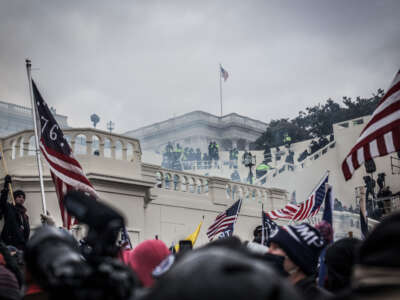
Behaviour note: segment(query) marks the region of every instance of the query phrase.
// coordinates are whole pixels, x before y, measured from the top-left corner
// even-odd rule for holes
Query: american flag
[[[229,75],[227,71],[221,66],[223,65],[220,65],[220,72],[221,76],[224,80],[225,81],[228,79]]]
[[[387,92],[380,101],[377,107],[373,113],[372,117],[361,133],[355,145],[342,163],[342,169],[345,179],[349,180],[356,169],[366,161],[370,160],[375,157],[384,156],[390,153],[400,150],[400,70],[399,70]]]
[[[48,163],[58,199],[64,228],[69,228],[75,223],[64,207],[63,200],[64,195],[71,189],[84,191],[96,196],[97,195],[93,187],[85,175],[79,163],[74,157],[71,149],[60,128],[46,103],[43,99],[34,81],[32,80],[33,93],[36,113],[38,122],[39,146],[42,154]]]
[[[323,177],[320,182],[310,195],[307,200],[303,202],[296,205],[288,203],[284,208],[271,211],[271,212],[266,213],[270,219],[274,220],[279,219],[287,219],[295,221],[301,221],[307,219],[316,215],[319,211],[323,202],[325,195],[325,183],[328,183],[329,174],[328,171]]]
[[[237,200],[232,206],[225,211],[219,214],[216,218],[212,225],[208,228],[207,235],[211,242],[215,236],[231,236],[233,232],[236,219],[241,207],[241,199]]]

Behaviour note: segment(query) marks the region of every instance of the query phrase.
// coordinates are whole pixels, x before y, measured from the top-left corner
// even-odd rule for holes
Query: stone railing
[[[308,155],[303,161],[299,162],[295,165],[295,168],[303,168],[314,161],[322,157],[331,149],[335,148],[336,144],[336,141],[334,140],[328,144],[312,154]]]
[[[371,116],[364,116],[362,117],[361,117],[334,124],[333,125],[334,130],[341,130],[357,126],[361,125],[365,125],[370,120]]]
[[[282,207],[287,204],[287,194],[285,190],[274,188],[269,188],[232,181],[226,178],[211,176],[209,177],[181,171],[165,169],[155,165],[143,163],[142,170],[144,179],[155,181],[155,188],[169,190],[178,192],[202,195],[208,197],[215,204],[227,204],[240,198],[247,202],[260,203],[266,204],[265,209],[272,209]]]
[[[273,171],[268,173],[266,177],[270,177],[270,176],[274,177],[286,171],[294,171],[297,169],[301,169],[306,167],[314,161],[317,160],[325,155],[331,149],[335,148],[336,144],[336,141],[333,141],[328,144],[312,154],[307,156],[305,159],[300,162],[295,162],[295,164],[286,163],[284,159],[286,158],[284,156],[282,159],[282,163],[277,166]]]
[[[107,133],[107,132],[91,128],[76,128],[74,129],[67,129],[63,130],[65,137],[69,143],[74,154],[77,155],[91,155],[119,160],[136,161],[141,162],[141,151],[139,141],[136,139],[120,135]],[[26,130],[9,136],[2,139],[4,154],[7,159],[13,160],[20,157],[31,156],[35,156],[35,138],[33,130]]]

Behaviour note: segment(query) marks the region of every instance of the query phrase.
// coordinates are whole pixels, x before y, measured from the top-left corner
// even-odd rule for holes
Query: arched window
[[[226,185],[226,197],[229,199],[231,195],[232,192],[231,189],[230,185]]]
[[[174,190],[177,191],[179,190],[179,176],[175,174],[174,177]]]
[[[115,159],[120,160],[122,160],[122,144],[119,140],[115,142]]]
[[[66,140],[70,147],[71,147],[71,140],[70,136],[66,135],[64,135],[65,140]]]
[[[236,185],[232,188],[232,199],[235,200],[237,199],[238,195],[237,196],[238,192],[238,189]]]
[[[243,191],[242,187],[239,187],[238,190],[238,197],[242,199],[243,199],[244,194]]]
[[[189,178],[189,192],[194,193],[195,191],[194,183],[194,179],[193,178]]]
[[[110,139],[105,138],[107,139],[104,140],[104,157],[111,158],[111,143]]]
[[[187,182],[188,182],[186,177],[184,175],[182,178],[181,187],[181,191],[186,192],[187,190]]]
[[[19,156],[22,157],[24,156],[24,141],[23,137],[21,137],[20,142]]]
[[[29,156],[34,156],[35,154],[36,149],[35,144],[35,136],[31,136],[29,140],[28,153]]]
[[[204,193],[208,194],[208,180],[205,180],[204,183]]]
[[[196,187],[197,187],[196,189],[198,194],[201,194],[202,192],[202,181],[199,179],[197,179],[196,182]]]
[[[100,140],[98,136],[94,135],[92,137],[92,154],[98,156],[100,156]]]
[[[163,178],[162,173],[158,172],[156,174],[156,187],[161,188],[162,186]]]
[[[172,182],[171,178],[171,174],[167,173],[166,175],[165,173],[165,187],[166,189],[170,189],[171,187],[171,180]]]
[[[16,158],[16,141],[15,139],[12,143],[11,147],[12,149],[11,158],[14,159]]]
[[[86,140],[86,136],[82,134],[80,134],[75,137],[75,146],[74,153],[77,155],[82,155],[87,154],[87,147]]]
[[[133,145],[131,143],[127,143],[127,159],[128,161],[132,161],[134,160],[134,156]]]

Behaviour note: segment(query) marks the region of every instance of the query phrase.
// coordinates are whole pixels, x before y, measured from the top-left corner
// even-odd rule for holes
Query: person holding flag
[[[34,124],[36,148],[40,150],[44,158],[48,164],[55,188],[59,203],[63,225],[64,228],[70,229],[75,222],[65,209],[63,199],[66,193],[71,190],[80,190],[88,193],[98,198],[97,193],[86,176],[81,166],[74,156],[72,150],[61,129],[39,91],[30,74],[31,68],[31,63],[28,59],[26,63],[32,103],[32,109]],[[42,174],[42,169],[40,156],[38,151],[36,151],[41,188],[42,198],[43,214],[47,214]]]
[[[3,229],[1,233],[1,238],[4,243],[8,245],[11,245],[23,251],[27,242],[29,238],[30,232],[29,218],[27,214],[27,210],[24,205],[25,201],[25,193],[21,190],[17,190],[13,192],[14,203],[9,203],[8,200],[9,188],[12,182],[11,176],[7,175],[4,180],[4,187],[1,192],[0,201],[0,206],[1,214],[4,215],[4,225]]]

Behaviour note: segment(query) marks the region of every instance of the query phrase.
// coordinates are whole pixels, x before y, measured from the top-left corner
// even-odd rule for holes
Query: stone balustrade
[[[169,190],[184,193],[202,195],[210,199],[215,204],[221,204],[226,205],[235,201],[240,198],[247,203],[251,203],[258,204],[263,203],[266,209],[273,209],[283,207],[287,202],[287,194],[285,190],[274,188],[269,188],[232,181],[226,178],[211,176],[204,176],[182,171],[165,169],[155,165],[142,163],[143,173],[152,178],[155,182],[155,188]]]
[[[141,162],[141,151],[139,141],[136,139],[120,135],[107,133],[107,132],[91,128],[76,128],[72,129],[65,129],[63,130],[65,137],[69,143],[74,154],[75,155],[91,155],[118,160],[133,161]],[[13,160],[20,157],[31,156],[35,156],[35,138],[33,130],[25,130],[2,139],[4,154],[7,159]]]

